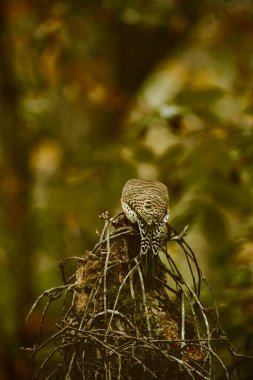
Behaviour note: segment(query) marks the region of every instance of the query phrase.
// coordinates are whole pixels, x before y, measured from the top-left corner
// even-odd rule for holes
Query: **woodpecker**
[[[129,179],[123,188],[121,199],[122,207],[127,218],[132,223],[137,223],[139,228],[141,238],[140,255],[146,255],[144,267],[145,273],[149,272],[154,273],[154,256],[157,256],[160,246],[160,237],[162,228],[169,218],[168,207],[169,197],[167,188],[162,182],[139,179]],[[148,260],[147,255],[152,255],[151,260]],[[151,268],[146,267],[150,264]]]

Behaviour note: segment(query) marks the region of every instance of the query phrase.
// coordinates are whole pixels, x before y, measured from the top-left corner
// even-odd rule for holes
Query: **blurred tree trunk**
[[[2,156],[1,168],[2,176],[1,187],[3,208],[3,214],[8,242],[6,248],[8,253],[9,267],[13,282],[13,288],[15,292],[15,303],[14,307],[16,327],[16,333],[17,345],[27,344],[27,336],[24,322],[27,311],[27,307],[31,304],[32,297],[31,264],[31,255],[32,249],[30,236],[34,237],[34,225],[31,221],[30,207],[31,179],[28,162],[30,145],[24,121],[20,112],[20,102],[22,95],[21,88],[17,82],[15,73],[13,45],[8,23],[7,2],[0,2],[0,24],[1,28],[0,45],[0,114],[1,120],[0,129]]]

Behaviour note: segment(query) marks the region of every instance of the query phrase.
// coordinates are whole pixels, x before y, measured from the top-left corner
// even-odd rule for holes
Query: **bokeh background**
[[[239,352],[249,355],[253,353],[253,78],[253,2],[244,0],[133,0],[9,0],[0,2],[0,155],[1,185],[0,206],[0,379],[31,379],[28,357],[20,351],[20,347],[32,345],[40,315],[35,313],[30,324],[24,324],[27,312],[38,295],[46,289],[60,284],[59,262],[66,257],[81,255],[97,241],[96,230],[103,226],[97,215],[108,209],[112,215],[120,211],[120,193],[125,181],[132,177],[162,180],[169,188],[171,213],[170,224],[180,231],[189,223],[190,231],[187,240],[199,259],[205,276],[215,290],[223,326]],[[243,363],[243,379],[253,379],[252,361]]]

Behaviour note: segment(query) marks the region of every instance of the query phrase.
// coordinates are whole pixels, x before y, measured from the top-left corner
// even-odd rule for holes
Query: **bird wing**
[[[138,215],[149,225],[162,221],[167,213],[167,203],[164,201],[160,199],[155,195],[147,197],[140,194],[139,198],[139,202],[135,204],[135,210]]]

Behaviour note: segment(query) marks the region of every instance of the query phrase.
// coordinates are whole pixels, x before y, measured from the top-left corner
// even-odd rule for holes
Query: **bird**
[[[144,272],[146,275],[149,271],[153,277],[154,273],[154,261],[159,252],[161,231],[163,227],[167,222],[169,217],[169,197],[167,187],[162,183],[157,181],[140,179],[129,179],[124,186],[122,191],[121,202],[124,213],[129,221],[134,224],[138,224],[141,239],[140,248],[141,259],[145,254],[145,260],[140,259],[145,263],[144,265]],[[146,257],[151,255],[151,257]]]

